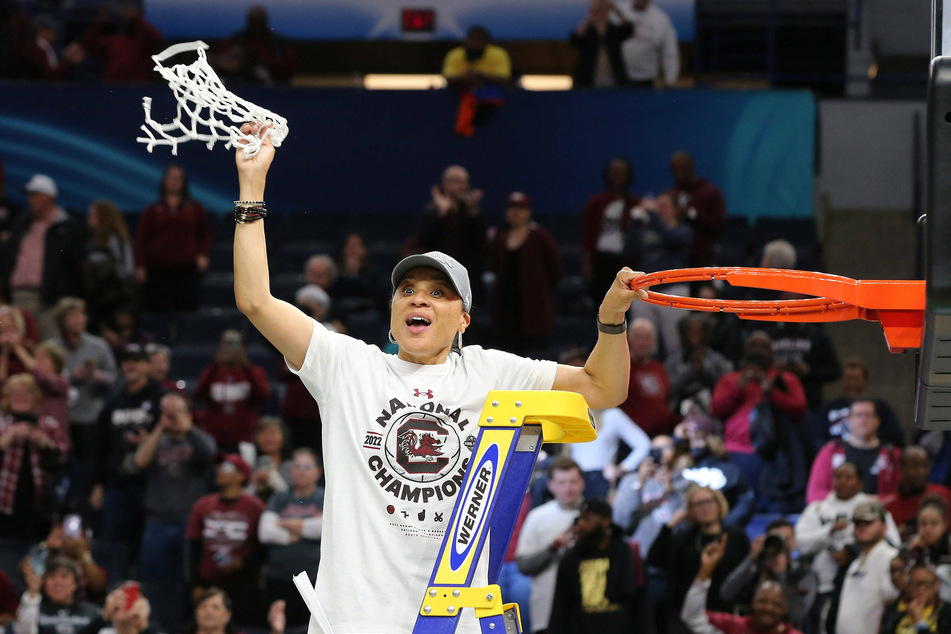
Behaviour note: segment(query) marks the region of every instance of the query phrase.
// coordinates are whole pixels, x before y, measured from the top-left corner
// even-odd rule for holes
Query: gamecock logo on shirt
[[[391,426],[386,435],[386,455],[391,468],[402,476],[417,482],[430,482],[438,480],[452,471],[459,459],[461,445],[457,432],[434,415],[422,412],[415,412],[404,415]]]

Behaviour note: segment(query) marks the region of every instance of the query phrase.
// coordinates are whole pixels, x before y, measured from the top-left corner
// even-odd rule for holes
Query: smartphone
[[[124,609],[127,611],[131,610],[135,602],[141,595],[140,583],[133,581],[129,581],[123,584],[122,588],[124,595]]]
[[[29,563],[34,573],[40,577],[43,577],[45,573],[45,565],[48,552],[44,549],[36,548],[29,553]]]
[[[66,515],[63,522],[63,532],[64,538],[81,539],[83,532],[82,517],[76,514]]]

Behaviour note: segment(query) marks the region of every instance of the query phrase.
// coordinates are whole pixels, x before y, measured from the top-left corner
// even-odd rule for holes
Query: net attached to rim
[[[193,140],[204,141],[209,150],[218,142],[223,142],[226,149],[241,146],[247,159],[259,151],[264,138],[270,138],[273,145],[278,148],[289,132],[286,119],[228,91],[206,59],[207,45],[202,40],[174,45],[152,57],[156,64],[154,68],[168,83],[174,94],[177,105],[176,117],[169,123],[160,123],[152,118],[150,97],[143,97],[145,124],[140,127],[146,135],[135,140],[146,145],[150,153],[156,145],[170,145],[172,154],[177,155],[178,144]],[[240,131],[241,124],[255,120],[272,124],[263,137],[244,134]],[[198,58],[189,64],[162,65],[171,57],[194,51]]]
[[[925,284],[924,280],[857,280],[842,276],[806,271],[737,267],[708,267],[654,272],[634,279],[631,283],[632,290],[644,290],[647,294],[646,303],[691,310],[732,313],[744,319],[767,321],[812,322],[830,322],[862,319],[881,322],[890,349],[894,352],[920,347],[924,324]],[[654,286],[666,284],[723,280],[733,286],[765,289],[814,296],[805,298],[766,300],[738,300],[714,298],[683,297],[650,290]]]

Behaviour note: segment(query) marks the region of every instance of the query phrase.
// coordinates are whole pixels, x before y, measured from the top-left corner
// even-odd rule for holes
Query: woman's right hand
[[[263,200],[266,177],[275,153],[274,147],[269,137],[265,137],[258,152],[253,156],[244,158],[244,144],[240,138],[236,143],[236,152],[235,157],[239,180],[241,200]],[[272,124],[256,121],[244,124],[241,128],[241,133],[255,135],[259,137],[266,133]]]

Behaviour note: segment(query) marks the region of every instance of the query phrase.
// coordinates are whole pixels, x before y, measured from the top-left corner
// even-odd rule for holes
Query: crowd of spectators
[[[214,221],[190,195],[185,170],[173,164],[162,175],[156,200],[131,223],[109,200],[92,201],[82,222],[58,205],[56,179],[38,173],[25,184],[29,208],[11,216],[0,241],[0,538],[23,548],[23,559],[0,578],[0,623],[18,634],[89,634],[102,630],[224,633],[230,630],[305,628],[309,616],[289,577],[303,568],[313,577],[320,560],[322,503],[320,411],[298,378],[282,364],[264,367],[248,355],[247,331],[220,328],[217,348],[193,382],[178,374],[168,345],[180,341],[178,318],[199,309],[211,263]],[[635,625],[654,632],[867,632],[943,632],[949,623],[951,435],[930,432],[910,446],[891,406],[868,391],[870,369],[860,358],[841,361],[821,326],[792,324],[750,327],[726,315],[685,314],[636,304],[626,333],[631,354],[629,397],[615,409],[593,412],[600,439],[584,447],[548,447],[523,505],[504,569],[503,592],[522,599],[523,627],[532,632],[630,631]],[[619,157],[604,166],[604,190],[591,196],[577,218],[578,271],[567,270],[562,243],[536,218],[529,191],[508,194],[503,222],[492,223],[465,167],[450,165],[431,189],[412,236],[391,236],[405,254],[440,249],[469,269],[475,306],[491,313],[491,327],[467,334],[466,342],[573,362],[587,358],[586,349],[556,349],[557,288],[566,274],[582,280],[569,302],[584,306],[599,296],[621,265],[648,271],[714,264],[727,209],[718,187],[697,175],[689,153],[670,156],[670,188],[654,198],[636,196],[631,164]],[[285,298],[337,331],[348,332],[368,313],[385,323],[390,288],[386,262],[374,260],[361,231],[340,235],[340,254],[312,253],[303,265],[303,283]],[[631,21],[597,0],[578,38],[625,42],[606,27]],[[108,50],[133,37],[155,44],[141,15],[127,6],[124,25],[84,51]],[[229,43],[225,65],[258,48],[267,17],[252,11],[247,29]],[[783,240],[763,246],[761,265],[793,269],[797,250]],[[243,76],[278,82],[288,71],[255,69]],[[724,289],[685,285],[667,292],[708,296]],[[142,325],[144,315],[160,316],[168,326],[154,333]],[[134,60],[120,60],[104,69],[133,74]],[[81,54],[63,52],[62,65]]]
[[[190,195],[185,171],[172,164],[161,177],[157,201],[132,221],[107,200],[92,202],[82,223],[58,205],[55,178],[37,174],[25,184],[29,207],[14,215],[0,247],[4,291],[0,322],[0,537],[25,548],[19,567],[5,571],[25,592],[8,614],[16,634],[69,625],[72,632],[119,619],[123,628],[183,632],[187,614],[213,623],[226,617],[242,630],[307,626],[308,614],[289,577],[303,567],[313,574],[319,564],[322,498],[320,411],[299,380],[279,363],[263,366],[248,355],[247,330],[224,327],[203,371],[182,382],[167,344],[177,342],[176,319],[200,307],[212,255],[214,221]],[[892,408],[868,391],[870,369],[859,359],[839,360],[831,340],[819,326],[750,326],[722,317],[638,308],[632,309],[627,336],[631,357],[629,399],[614,409],[593,412],[600,438],[585,446],[547,447],[524,503],[502,580],[504,593],[521,598],[525,631],[627,631],[635,621],[659,633],[733,631],[849,632],[885,620],[900,632],[912,621],[934,629],[947,618],[939,583],[951,583],[947,510],[950,439],[932,432],[909,448]],[[727,208],[717,187],[696,175],[689,153],[671,156],[671,188],[656,197],[635,197],[630,164],[615,158],[604,169],[605,191],[593,195],[577,218],[577,245],[566,245],[535,219],[530,195],[519,190],[507,196],[503,221],[492,222],[464,166],[448,166],[407,238],[394,237],[394,256],[437,249],[451,254],[470,269],[476,306],[491,311],[491,326],[467,335],[467,342],[583,364],[587,349],[552,347],[562,275],[580,276],[572,302],[585,303],[608,271],[624,265],[647,270],[714,263]],[[345,231],[337,256],[315,252],[302,263],[300,285],[286,297],[337,331],[346,332],[369,313],[386,323],[389,262],[374,261],[361,231]],[[781,241],[763,246],[762,265],[794,267],[795,248]],[[110,589],[133,580],[142,598],[120,608]],[[667,289],[684,295],[722,292],[713,286]],[[566,270],[562,249],[582,254],[576,271]],[[145,314],[150,325],[170,324],[157,333],[140,326]]]
[[[143,14],[142,0],[20,3],[16,0],[0,0],[0,79],[63,81],[101,81],[111,83],[139,83],[155,80],[151,57],[171,43]],[[583,19],[567,38],[577,51],[572,84],[578,88],[674,86],[682,70],[677,35],[670,17],[651,0],[592,0]],[[208,60],[224,82],[269,85],[290,83],[299,65],[296,43],[275,32],[263,4],[249,7],[244,27],[214,44]],[[492,43],[490,32],[484,26],[471,26],[462,44],[448,52],[440,69],[450,86],[465,95],[456,129],[463,133],[503,100],[501,89],[516,82],[519,73],[505,48]]]

